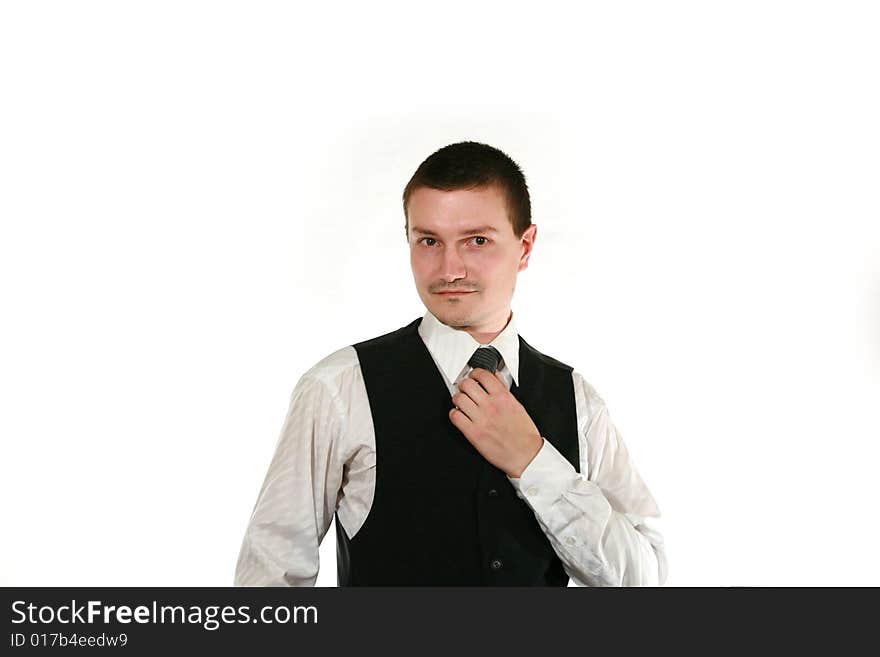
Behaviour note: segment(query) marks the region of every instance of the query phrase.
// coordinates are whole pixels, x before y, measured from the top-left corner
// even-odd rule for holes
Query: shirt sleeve
[[[267,473],[247,527],[237,563],[234,580],[235,586],[314,586],[319,568],[319,547],[332,521],[342,483],[343,469],[340,444],[345,425],[345,417],[338,399],[331,389],[320,380],[306,375],[297,384],[291,396],[288,412]]]
[[[509,478],[517,493],[530,507],[574,583],[583,586],[640,586],[661,585],[666,581],[667,567],[663,538],[657,528],[658,523],[646,518],[659,518],[660,511],[650,492],[637,472],[620,435],[610,419],[607,408],[594,389],[575,372],[573,376],[578,417],[581,472],[577,472],[570,462],[547,440],[519,478]]]

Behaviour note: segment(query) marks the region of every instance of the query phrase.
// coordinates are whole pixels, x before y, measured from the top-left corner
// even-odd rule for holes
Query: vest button
[[[498,491],[494,488],[490,489],[489,488],[488,495],[491,497],[495,497],[498,495]]]
[[[499,570],[501,569],[503,565],[501,560],[496,559],[491,562],[490,567],[494,570]]]

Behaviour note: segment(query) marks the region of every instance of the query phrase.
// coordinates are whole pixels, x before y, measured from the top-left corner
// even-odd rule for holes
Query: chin
[[[448,326],[455,328],[470,326],[472,323],[472,318],[460,310],[447,308],[431,309],[436,318]]]

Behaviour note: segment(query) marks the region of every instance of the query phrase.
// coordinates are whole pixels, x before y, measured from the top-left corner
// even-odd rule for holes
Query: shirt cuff
[[[518,497],[525,499],[533,509],[547,508],[558,500],[564,492],[571,488],[577,478],[577,473],[572,464],[545,438],[542,447],[518,478],[507,477],[515,489]]]

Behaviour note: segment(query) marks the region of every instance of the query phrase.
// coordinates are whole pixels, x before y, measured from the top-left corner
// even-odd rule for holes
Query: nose
[[[455,248],[449,248],[444,251],[442,262],[442,272],[444,280],[449,283],[461,278],[465,278],[467,273],[465,265],[463,260],[460,256]]]

